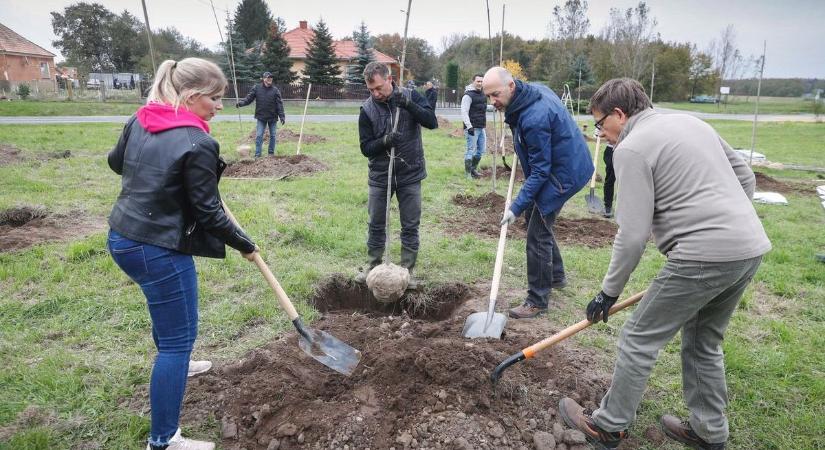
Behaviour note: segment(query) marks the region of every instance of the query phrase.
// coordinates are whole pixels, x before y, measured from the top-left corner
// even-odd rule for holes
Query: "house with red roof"
[[[54,59],[56,55],[41,47],[0,23],[0,90],[14,90],[19,83],[26,83],[31,86],[36,85],[39,90],[54,90],[54,77],[56,73]]]
[[[282,35],[287,43],[290,49],[289,57],[292,62],[292,70],[302,77],[305,66],[309,46],[315,34],[313,29],[308,26],[308,22],[301,20],[297,28],[288,31]],[[337,40],[333,42],[342,78],[346,78],[347,67],[355,62],[358,54],[357,43],[352,40]],[[400,63],[395,59],[379,51],[372,49],[375,60],[387,64],[390,68],[391,72],[397,77],[400,69]]]

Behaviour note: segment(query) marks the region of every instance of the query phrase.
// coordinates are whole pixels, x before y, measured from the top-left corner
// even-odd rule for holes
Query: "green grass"
[[[94,116],[117,115],[132,115],[142,104],[135,102],[108,102],[76,101],[72,102],[64,101],[38,101],[29,100],[23,101],[0,102],[0,116]],[[316,105],[310,102],[306,114],[358,114],[359,106],[324,106]],[[303,114],[303,102],[299,105],[290,102],[285,106],[287,117]],[[234,108],[234,101],[224,100],[224,109],[219,114],[235,115],[239,111]],[[239,110],[244,115],[254,115],[254,103]]]
[[[0,387],[0,419],[0,449],[144,448],[149,419],[123,405],[147,382],[154,352],[143,297],[104,252],[105,232],[0,255]],[[732,449],[822,449],[825,419],[825,316],[821,310],[825,292],[825,266],[814,261],[814,253],[825,252],[825,214],[815,195],[789,194],[790,206],[756,206],[774,245],[731,324],[725,343],[729,388]],[[366,163],[360,153],[354,124],[307,124],[307,132],[330,137],[325,143],[305,145],[302,151],[325,162],[331,169],[315,176],[278,182],[225,180],[220,185],[225,200],[263,250],[263,255],[302,314],[312,321],[316,314],[307,304],[314,282],[333,272],[351,273],[363,260],[366,213]],[[0,167],[0,210],[20,203],[41,204],[56,212],[82,211],[103,219],[118,192],[119,178],[108,169],[105,157],[122,127],[114,124],[0,126],[0,142],[20,147],[27,160],[21,164]],[[254,266],[231,251],[226,260],[198,259],[201,325],[195,356],[230,362],[291,328]],[[457,192],[484,193],[490,186],[464,180],[460,160],[462,141],[438,132],[424,132],[429,175],[424,184],[420,274],[430,282],[487,280],[494,260],[495,240],[467,236],[455,238],[445,234],[443,219],[457,212],[450,200]],[[585,303],[597,291],[610,257],[610,248],[562,247],[572,286],[560,292],[558,313],[546,319],[556,329],[579,320]],[[637,437],[664,412],[684,412],[677,341],[663,350],[632,431]],[[825,125],[784,124],[759,129],[771,159],[803,163],[816,161],[825,133]],[[596,364],[607,372],[611,368],[616,338],[626,312],[571,339],[575,344],[594,348]],[[503,286],[526,286],[523,240],[507,242]],[[651,245],[626,288],[625,295],[644,289],[664,260]],[[236,159],[235,144],[242,135],[235,123],[215,123],[214,132],[227,159]],[[734,146],[750,134],[750,123],[712,122]],[[582,193],[567,204],[563,216],[586,216]],[[73,158],[47,160],[41,156],[71,148]],[[805,173],[772,171],[771,176],[811,177]],[[217,424],[199,437],[215,438],[220,434]],[[294,152],[294,143],[280,143],[279,151]],[[521,293],[508,291],[514,302]],[[393,230],[400,229],[395,212]]]
[[[727,102],[716,104],[710,104],[683,102],[657,102],[655,106],[660,107],[700,112],[711,113],[753,114],[755,109],[756,96],[729,96]],[[759,114],[813,114],[814,101],[803,99],[799,97],[760,97],[759,104]]]

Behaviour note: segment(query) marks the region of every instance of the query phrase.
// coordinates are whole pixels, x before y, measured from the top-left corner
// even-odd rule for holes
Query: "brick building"
[[[19,83],[25,83],[29,85],[33,92],[48,91],[54,91],[56,70],[54,60],[55,55],[32,42],[0,23],[0,91],[13,92]]]

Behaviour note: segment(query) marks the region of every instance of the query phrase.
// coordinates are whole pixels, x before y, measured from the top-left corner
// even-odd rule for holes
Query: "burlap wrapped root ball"
[[[401,298],[405,291],[410,281],[410,275],[408,269],[391,263],[383,263],[372,269],[367,276],[366,281],[368,287],[379,302],[386,303],[394,302]]]

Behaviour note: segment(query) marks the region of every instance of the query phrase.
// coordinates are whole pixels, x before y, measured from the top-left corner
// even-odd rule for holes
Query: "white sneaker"
[[[187,377],[191,377],[204,373],[211,369],[212,365],[211,361],[203,360],[205,361],[190,361],[189,366]]]
[[[174,436],[170,440],[166,450],[214,450],[216,444],[209,442],[187,439],[182,437],[180,428],[179,427]],[[151,445],[147,444],[146,450],[151,450]]]

